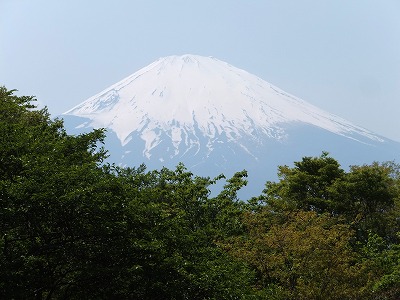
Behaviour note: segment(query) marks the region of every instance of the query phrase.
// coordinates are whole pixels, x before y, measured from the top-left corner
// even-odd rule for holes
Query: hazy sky
[[[18,89],[20,94],[36,96],[42,105],[46,105],[53,116],[58,115],[159,58],[170,55],[193,54],[212,56],[252,73],[292,94],[328,111],[384,136],[400,141],[400,0],[241,0],[203,0],[199,1],[151,0],[70,0],[66,1],[38,0],[0,0],[0,84],[10,89]]]

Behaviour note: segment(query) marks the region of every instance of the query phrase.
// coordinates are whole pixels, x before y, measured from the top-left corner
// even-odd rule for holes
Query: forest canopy
[[[266,181],[264,193],[251,199],[239,199],[237,192],[247,183],[246,171],[238,172],[228,180],[222,175],[216,178],[195,176],[181,163],[174,169],[147,170],[144,165],[124,168],[105,162],[107,155],[104,129],[74,136],[67,133],[62,120],[52,119],[46,109],[37,109],[32,96],[16,96],[14,91],[0,86],[0,299],[400,299],[400,166],[393,162],[380,162],[352,167],[346,172],[335,159],[325,152],[318,157],[304,157],[292,166],[279,166],[277,182]],[[217,181],[226,181],[223,190],[212,196],[209,190]]]

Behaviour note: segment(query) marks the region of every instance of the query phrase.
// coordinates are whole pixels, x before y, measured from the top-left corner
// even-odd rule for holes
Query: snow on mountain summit
[[[181,144],[191,147],[199,143],[199,134],[208,140],[208,147],[223,134],[229,142],[245,136],[256,139],[261,135],[276,139],[284,139],[286,134],[282,127],[283,124],[298,122],[316,126],[336,134],[352,138],[357,135],[376,141],[382,140],[370,132],[341,118],[326,112],[302,100],[287,93],[254,75],[212,57],[205,57],[194,55],[182,55],[161,58],[64,113],[64,114],[88,118],[91,122],[91,126],[96,128],[103,127],[112,129],[123,145],[127,144],[136,132],[145,143],[144,154],[149,157],[151,150],[162,141],[161,132],[168,136],[177,152]]]

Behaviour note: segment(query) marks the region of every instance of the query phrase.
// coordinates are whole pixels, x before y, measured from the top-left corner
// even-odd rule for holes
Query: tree
[[[104,236],[103,216],[112,216],[116,212],[112,204],[103,205],[99,204],[111,188],[111,176],[100,167],[106,153],[96,146],[103,141],[104,133],[100,130],[74,137],[67,135],[60,120],[51,120],[46,109],[38,110],[31,103],[34,97],[18,97],[4,88],[0,88],[0,131],[1,151],[0,155],[1,167],[0,181],[1,193],[0,216],[1,247],[0,262],[2,271],[1,280],[1,298],[48,298],[65,296],[75,289],[82,287],[82,293],[89,290],[91,286],[87,281],[97,282],[89,273],[94,267],[104,240],[110,236]],[[102,190],[102,194],[97,194],[95,190]]]
[[[369,231],[375,232],[390,239],[397,240],[396,235],[399,227],[398,218],[398,201],[400,186],[399,181],[395,176],[398,166],[392,163],[374,163],[370,165],[352,166],[349,172],[344,172],[337,161],[324,153],[319,157],[305,157],[292,168],[285,166],[279,167],[280,182],[268,182],[261,198],[262,202],[266,202],[273,209],[278,210],[286,208],[299,209],[316,212],[320,214],[328,213],[332,216],[343,216],[356,232],[359,240],[366,241]]]
[[[280,181],[276,183],[274,182],[267,182],[264,192],[264,200],[271,205],[275,203],[280,206],[284,202],[289,205],[298,209],[313,211],[320,213],[328,212],[334,215],[342,211],[343,208],[340,202],[334,202],[332,198],[331,186],[338,180],[344,177],[345,173],[336,160],[328,156],[328,152],[324,152],[320,157],[305,157],[299,162],[295,162],[293,168],[286,166],[280,166],[278,174]]]
[[[231,257],[216,243],[216,239],[226,235],[225,215],[230,206],[227,199],[221,197],[228,192],[223,190],[217,199],[209,199],[209,187],[216,180],[194,176],[181,164],[174,170],[164,169],[147,173],[131,175],[125,174],[127,182],[131,182],[132,192],[129,205],[132,218],[142,215],[139,211],[146,207],[152,208],[151,220],[147,214],[146,218],[151,224],[139,227],[146,235],[141,237],[141,245],[145,248],[154,250],[137,262],[138,270],[143,281],[141,285],[147,290],[141,294],[141,299],[152,299],[156,298],[171,299],[230,299],[241,298],[251,293],[250,283],[253,277],[253,273],[246,264]],[[137,181],[140,177],[144,179],[141,183]]]
[[[361,289],[365,281],[363,277],[363,266],[357,262],[357,255],[352,249],[350,244],[353,234],[348,225],[342,224],[335,219],[326,214],[319,215],[315,212],[309,211],[295,210],[284,212],[281,221],[266,226],[266,218],[271,214],[265,206],[266,212],[248,213],[245,220],[248,232],[244,237],[233,239],[226,247],[230,252],[251,264],[258,272],[259,283],[258,288],[265,293],[266,297],[273,299],[362,299]]]
[[[350,167],[349,173],[342,170],[338,162],[324,153],[318,158],[306,157],[292,168],[280,167],[280,182],[268,182],[264,194],[243,204],[236,194],[246,183],[247,171],[239,172],[229,179],[217,197],[210,197],[210,187],[225,177],[221,175],[213,179],[193,175],[180,163],[174,170],[166,169],[147,171],[145,166],[123,168],[103,162],[108,153],[101,147],[105,134],[102,129],[75,136],[68,135],[61,120],[52,120],[46,109],[36,110],[33,97],[19,97],[5,88],[0,88],[0,269],[0,298],[13,299],[276,299],[398,299],[399,259],[400,166],[390,163]]]
[[[395,165],[391,164],[384,164],[374,163],[370,165],[353,166],[344,178],[336,181],[332,187],[332,194],[333,201],[343,203],[343,208],[341,212],[353,225],[357,232],[357,236],[360,241],[367,241],[369,232],[377,233],[381,236],[393,241],[397,240],[396,233],[400,230],[398,216],[398,204],[400,192],[400,188],[399,181],[394,178]]]
[[[370,233],[366,244],[362,247],[361,251],[362,258],[368,272],[368,279],[367,288],[371,291],[367,299],[376,300],[384,300],[399,299],[400,293],[400,244],[389,244],[381,237],[376,234]]]
[[[0,298],[73,299],[228,299],[239,298],[251,292],[250,283],[253,274],[246,264],[230,257],[214,240],[223,235],[227,228],[213,223],[213,216],[221,219],[235,194],[235,189],[225,193],[217,200],[210,201],[208,187],[216,181],[194,175],[180,165],[174,170],[163,169],[147,172],[144,166],[126,169],[103,163],[107,153],[100,147],[105,133],[99,130],[76,136],[67,135],[61,120],[51,120],[46,109],[38,110],[31,103],[34,97],[16,97],[12,91],[0,88],[0,264]]]
[[[374,292],[379,290],[379,294],[397,295],[399,287],[395,284],[398,270],[396,269],[400,227],[399,219],[400,213],[399,199],[400,193],[399,166],[394,163],[374,163],[370,165],[352,166],[348,172],[344,172],[336,161],[323,153],[319,158],[305,157],[292,168],[285,166],[279,168],[280,182],[267,182],[265,191],[262,196],[251,201],[249,207],[252,214],[251,223],[256,228],[262,225],[266,229],[268,239],[271,238],[268,228],[274,232],[278,230],[282,235],[291,236],[292,241],[297,241],[292,232],[282,232],[287,226],[287,214],[300,211],[314,214],[318,218],[329,217],[333,220],[337,220],[345,234],[352,233],[347,240],[353,252],[353,258],[359,257],[353,262],[365,271],[362,277],[353,278],[358,282],[364,282],[363,297],[374,299]],[[384,242],[385,247],[371,256],[365,254],[371,242],[371,235]],[[308,237],[300,235],[302,240],[310,245],[314,244]],[[264,248],[271,250],[271,245],[264,241]],[[320,225],[325,229],[334,228]],[[274,229],[278,223],[278,229]],[[301,252],[297,249],[296,254]]]

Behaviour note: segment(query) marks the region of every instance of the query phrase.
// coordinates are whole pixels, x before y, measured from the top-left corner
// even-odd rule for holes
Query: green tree
[[[368,288],[371,292],[368,299],[377,300],[392,300],[399,299],[400,295],[400,244],[390,244],[381,237],[373,233],[369,233],[367,242],[361,250],[362,256],[369,275],[368,278]]]
[[[376,233],[383,237],[393,241],[397,240],[396,234],[399,230],[398,208],[399,194],[400,196],[399,182],[394,176],[395,168],[395,164],[384,164],[374,163],[370,165],[353,166],[344,178],[336,181],[332,188],[333,201],[345,204],[341,212],[353,225],[357,232],[358,239],[362,241],[367,241],[369,232]]]
[[[275,221],[274,216],[270,216],[269,207],[265,206],[262,210],[266,212],[248,213],[245,220],[248,230],[247,234],[241,238],[233,239],[226,247],[230,252],[251,264],[257,270],[259,279],[258,288],[265,296],[271,299],[362,299],[362,288],[366,280],[363,276],[363,265],[357,262],[357,254],[352,250],[350,242],[353,234],[348,225],[341,224],[335,219],[326,214],[319,215],[315,212],[296,210],[288,211],[283,213],[279,222],[271,222],[268,226],[265,219],[271,217]]]
[[[98,290],[107,279],[107,272],[115,262],[107,263],[102,252],[105,248],[113,249],[114,240],[119,236],[113,232],[115,225],[108,233],[106,224],[111,221],[111,216],[116,217],[119,212],[112,199],[118,195],[108,196],[115,193],[111,175],[106,172],[100,165],[105,157],[105,152],[97,146],[102,140],[105,134],[100,130],[74,137],[67,135],[60,120],[52,121],[46,110],[35,110],[32,97],[18,97],[4,88],[0,88],[0,118],[1,163],[0,186],[1,190],[0,219],[1,244],[0,261],[2,271],[1,276],[1,298],[59,298],[79,292],[83,295]],[[105,276],[101,277],[93,272],[102,262]]]
[[[226,234],[229,222],[225,215],[234,207],[239,207],[234,199],[237,188],[227,187],[218,199],[209,199],[209,186],[217,180],[195,176],[180,165],[174,170],[147,171],[143,165],[137,168],[120,168],[103,163],[107,153],[100,147],[105,134],[101,129],[73,137],[66,133],[61,120],[51,120],[46,110],[38,110],[32,105],[33,97],[20,97],[2,87],[0,93],[0,238],[0,298],[11,299],[182,299],[239,299],[251,294],[250,283],[254,275],[246,264],[228,255],[215,241]],[[214,217],[223,221],[216,223]],[[241,212],[236,208],[236,216]],[[240,176],[229,181],[236,181]]]
[[[398,287],[395,283],[397,279],[398,268],[397,251],[399,241],[400,221],[400,214],[399,199],[400,193],[399,166],[392,162],[350,167],[349,172],[344,172],[336,161],[323,153],[319,158],[306,157],[295,163],[293,168],[285,166],[279,168],[280,182],[267,182],[263,196],[251,200],[248,206],[254,217],[250,218],[256,229],[259,223],[266,228],[273,228],[278,224],[281,231],[285,228],[287,220],[286,215],[299,210],[312,213],[319,217],[327,216],[338,221],[344,232],[349,231],[353,233],[347,240],[353,252],[354,264],[365,270],[363,276],[354,278],[355,282],[363,282],[362,293],[362,298],[381,299],[397,299]],[[371,236],[381,241],[386,246],[379,251],[371,252]],[[314,244],[311,239],[303,236],[305,243]],[[385,298],[375,298],[379,295],[390,295]],[[263,245],[270,250],[271,245]],[[374,253],[368,256],[364,253]],[[301,253],[297,248],[296,253]]]
[[[39,110],[33,105],[34,97],[17,96],[2,86],[0,90],[0,269],[0,298],[11,299],[299,299],[397,299],[399,295],[399,273],[400,167],[394,163],[354,166],[346,173],[338,162],[324,153],[319,157],[305,157],[292,168],[285,166],[279,168],[280,182],[267,182],[264,194],[244,204],[236,194],[246,183],[247,171],[238,172],[230,178],[217,196],[210,197],[210,187],[226,177],[221,175],[213,179],[193,175],[180,163],[174,170],[166,169],[147,171],[144,165],[133,168],[121,168],[104,162],[108,153],[101,147],[106,132],[98,130],[75,136],[68,135],[61,120],[52,120],[46,109]]]
[[[343,211],[343,204],[339,202],[333,202],[332,195],[331,186],[338,180],[344,177],[345,173],[336,160],[328,156],[328,152],[324,152],[320,157],[305,157],[299,162],[295,162],[293,168],[286,166],[280,166],[278,173],[280,180],[279,182],[267,182],[263,200],[267,202],[271,205],[275,203],[277,205],[288,205],[294,208],[322,213],[328,212],[334,215]]]
[[[258,199],[277,210],[288,208],[299,209],[321,213],[328,213],[333,216],[343,216],[356,232],[359,240],[366,241],[369,231],[377,233],[390,239],[397,240],[396,233],[398,231],[399,191],[400,184],[397,175],[398,165],[391,163],[374,163],[370,165],[352,166],[349,172],[344,171],[336,160],[324,153],[319,157],[305,157],[299,162],[295,162],[293,168],[286,166],[279,167],[280,182],[267,182],[263,195]]]
[[[209,199],[210,192],[208,188],[215,180],[194,176],[182,165],[178,165],[176,170],[163,169],[159,171],[152,171],[141,175],[145,180],[141,183],[137,181],[138,176],[124,175],[127,181],[131,181],[132,193],[131,200],[129,204],[133,216],[139,216],[138,210],[146,206],[151,207],[154,219],[149,227],[141,226],[143,232],[147,232],[148,236],[142,237],[141,242],[145,248],[152,248],[153,252],[138,263],[138,269],[143,280],[142,286],[146,287],[146,291],[142,292],[141,298],[151,299],[163,297],[163,299],[239,299],[251,294],[250,283],[254,275],[246,264],[230,256],[216,243],[216,239],[221,237],[226,229],[223,222],[215,222],[215,220],[224,218],[229,205],[221,195],[226,193],[225,189],[217,199]]]

